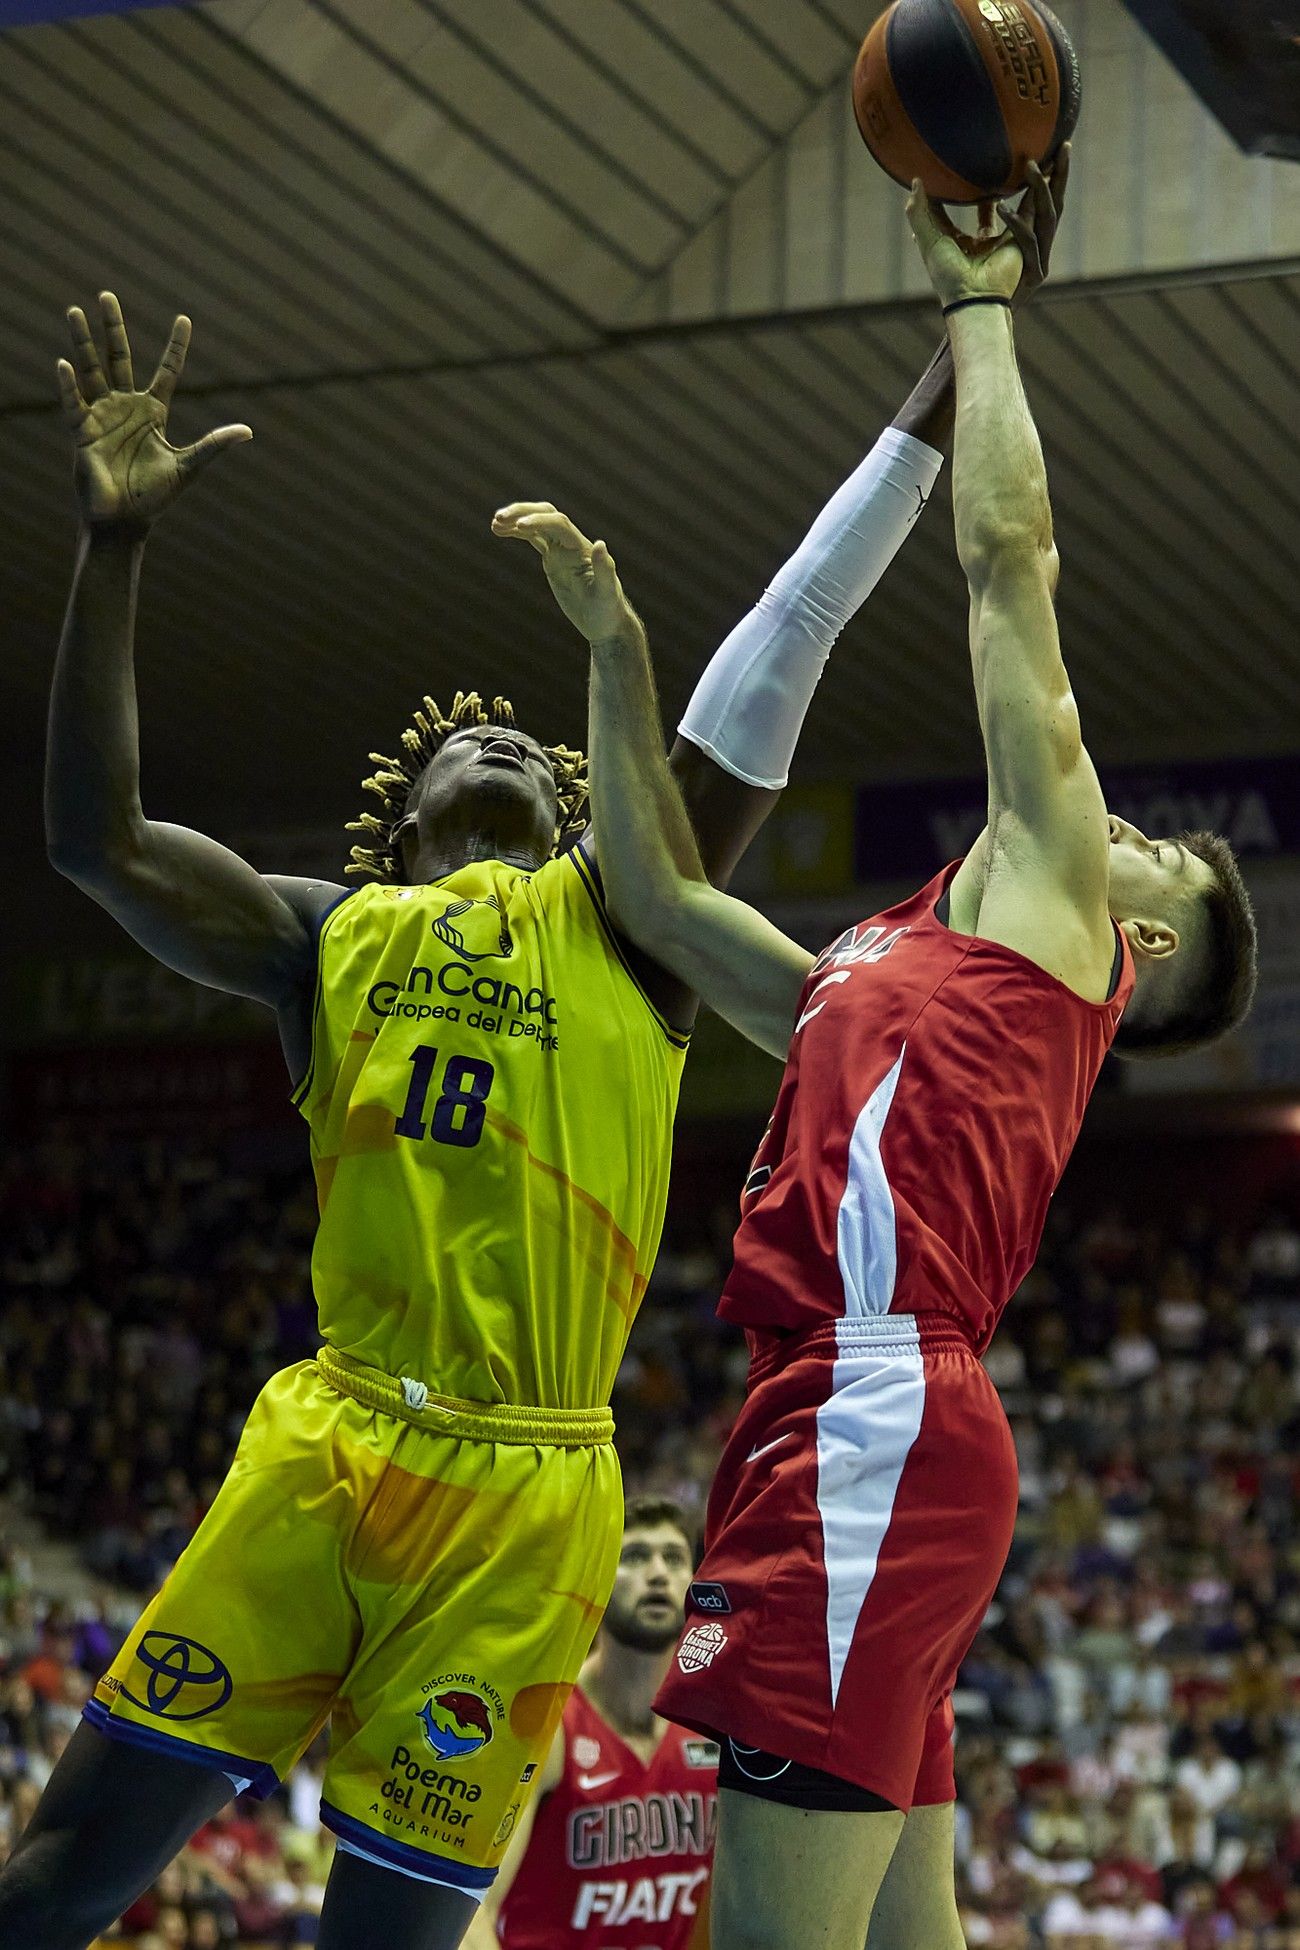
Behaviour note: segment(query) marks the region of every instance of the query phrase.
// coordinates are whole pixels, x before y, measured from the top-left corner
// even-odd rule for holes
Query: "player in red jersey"
[[[469,1950],[561,1950],[692,1950],[707,1943],[707,1889],[713,1852],[717,1778],[717,1743],[660,1720],[651,1706],[681,1631],[695,1553],[682,1511],[668,1499],[646,1496],[629,1499],[616,1582],[596,1643],[569,1702],[521,1824],[464,1946]]]
[[[749,1334],[752,1380],[710,1497],[705,1556],[659,1711],[721,1738],[720,1815],[712,1920],[714,1950],[957,1950],[962,1943],[952,1879],[952,1684],[1001,1573],[1017,1508],[1016,1458],[1007,1422],[978,1357],[1037,1250],[1049,1200],[1112,1042],[1152,1056],[1200,1045],[1241,1019],[1254,986],[1254,921],[1229,847],[1214,834],[1154,841],[1107,815],[1061,655],[1053,601],[1057,570],[1043,457],[1017,369],[1009,301],[1037,233],[1018,211],[997,234],[966,240],[916,191],[908,211],[946,317],[958,377],[954,501],[958,548],[970,589],[972,659],[988,774],[989,824],[972,851],[905,903],[850,930],[815,960],[745,905],[708,888],[662,753],[646,640],[605,550],[556,519],[545,564],[554,593],[591,644],[593,789],[600,829],[617,837],[602,863],[610,900],[624,927],[756,1041],[788,1059],[774,1116],[745,1187],[734,1264],[719,1310]],[[1049,186],[1035,175],[1038,233],[1051,217]]]

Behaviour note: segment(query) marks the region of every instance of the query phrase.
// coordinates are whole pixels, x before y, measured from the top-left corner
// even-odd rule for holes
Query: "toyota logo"
[[[143,1700],[122,1686],[123,1696],[137,1707],[163,1718],[184,1721],[197,1720],[222,1708],[233,1692],[233,1680],[227,1668],[215,1654],[193,1640],[171,1633],[151,1629],[144,1634],[134,1654],[138,1664],[146,1669],[148,1676]]]

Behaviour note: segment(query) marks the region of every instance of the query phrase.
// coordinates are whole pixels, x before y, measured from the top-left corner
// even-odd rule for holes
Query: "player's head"
[[[1182,1053],[1213,1041],[1244,1018],[1253,998],[1257,973],[1257,936],[1251,903],[1230,844],[1218,834],[1191,831],[1174,840],[1150,840],[1135,827],[1115,817],[1110,818],[1109,907],[1132,949],[1137,980],[1133,998],[1114,1042],[1117,1053],[1133,1057],[1160,1057]]]
[[[670,1498],[637,1495],[627,1501],[620,1560],[602,1628],[618,1644],[633,1650],[654,1653],[663,1651],[676,1642],[684,1622],[686,1596],[694,1568],[693,1538],[684,1513]]]
[[[428,696],[401,740],[403,756],[393,759],[371,753],[380,770],[362,784],[382,801],[382,813],[365,813],[347,829],[371,835],[371,844],[353,846],[347,873],[365,873],[389,882],[408,881],[414,861],[425,846],[440,847],[464,836],[487,837],[502,857],[529,857],[540,863],[580,833],[587,791],[584,755],[561,746],[546,748],[516,726],[512,704],[498,697],[486,708],[477,693],[458,693],[447,715]]]

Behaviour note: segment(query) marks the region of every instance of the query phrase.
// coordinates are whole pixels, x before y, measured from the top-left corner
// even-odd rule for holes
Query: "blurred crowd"
[[[969,1944],[1001,1949],[1300,1950],[1300,1225],[1283,1206],[1236,1233],[1194,1209],[1163,1225],[1142,1217],[1138,1187],[1131,1210],[1072,1212],[1058,1200],[1042,1254],[986,1358],[1015,1428],[1022,1478],[1021,1521],[1001,1591],[960,1677],[958,1838],[961,1902]],[[45,1603],[13,1549],[0,1557],[0,1848],[18,1832],[136,1605],[160,1580],[215,1494],[253,1395],[267,1375],[315,1348],[308,1261],[315,1209],[302,1165],[222,1160],[199,1149],[58,1141],[0,1166],[0,1487],[56,1537],[74,1542],[86,1572],[83,1599]],[[712,1317],[733,1225],[730,1212],[675,1216],[614,1395],[628,1482],[669,1492],[697,1512],[744,1386],[744,1347]],[[313,1759],[265,1806],[242,1802],[203,1832],[122,1927],[142,1950],[312,1942],[330,1850],[315,1817],[319,1761]]]

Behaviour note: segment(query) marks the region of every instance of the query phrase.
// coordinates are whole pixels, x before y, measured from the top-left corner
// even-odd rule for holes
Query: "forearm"
[[[647,641],[640,621],[630,618],[622,634],[591,644],[589,744],[593,825],[598,837],[601,874],[612,917],[631,939],[646,946],[658,918],[682,893],[684,883],[706,879],[698,848],[677,787],[669,771]]]
[[[1052,545],[1052,519],[1043,454],[1019,372],[1009,311],[997,304],[975,304],[951,313],[948,323],[956,374],[957,406],[953,475],[954,517],[959,558],[975,596],[1009,556],[1033,550],[1049,556]]]
[[[895,428],[936,449],[944,449],[952,435],[956,408],[956,398],[952,350],[946,338],[892,422]]]
[[[803,721],[835,641],[875,588],[921,513],[943,461],[940,453],[897,425],[887,428],[868,455],[822,510],[797,550],[781,568],[755,606],[719,647],[697,686],[679,726],[682,735],[723,769],[752,787],[775,792],[784,786]]]
[[[46,837],[51,859],[68,871],[128,847],[140,824],[138,725],[133,660],[135,612],[144,545],[141,538],[83,530],[79,539],[73,583],[55,665],[48,725],[45,800]]]

